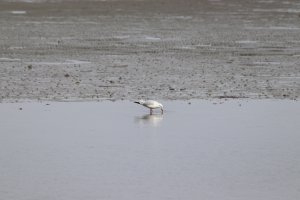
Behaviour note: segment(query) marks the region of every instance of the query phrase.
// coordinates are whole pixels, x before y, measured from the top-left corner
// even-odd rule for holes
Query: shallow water
[[[166,108],[165,114],[147,115],[148,110],[138,105],[124,101],[113,102],[49,103],[0,104],[0,119],[1,123],[0,134],[0,193],[2,199],[62,199],[67,200],[86,199],[202,199],[300,199],[300,142],[299,129],[300,103],[296,101],[245,101],[237,100],[220,104],[207,101],[191,101],[191,105],[184,101],[171,101],[163,102]]]

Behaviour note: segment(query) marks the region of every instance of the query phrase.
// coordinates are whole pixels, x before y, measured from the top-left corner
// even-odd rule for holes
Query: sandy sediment
[[[186,1],[172,0],[138,1],[134,0],[80,1],[0,1],[0,101],[46,100],[67,101],[111,99],[110,100],[147,98],[166,99],[181,99],[242,98],[263,99],[267,98],[282,99],[299,99],[300,91],[300,4],[296,1],[241,1],[235,0],[225,1]]]

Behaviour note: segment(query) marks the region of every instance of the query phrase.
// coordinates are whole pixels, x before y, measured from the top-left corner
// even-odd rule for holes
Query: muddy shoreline
[[[260,99],[300,99],[300,4],[296,1],[204,1],[138,1],[130,0],[110,1],[33,1],[0,1],[0,102],[11,102],[29,100],[56,101],[87,101],[150,98],[170,100],[241,98]]]

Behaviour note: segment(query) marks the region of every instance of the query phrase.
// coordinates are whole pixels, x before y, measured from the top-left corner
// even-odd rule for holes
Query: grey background
[[[130,0],[76,1],[5,1],[1,0],[0,5],[0,101],[11,102],[27,99],[56,100],[84,100],[156,98],[161,99],[186,99],[199,98],[204,99],[225,98],[246,98],[263,99],[267,98],[284,99],[298,99],[300,92],[300,66],[300,1],[259,0],[253,1],[226,0],[196,0],[192,1],[168,0]]]

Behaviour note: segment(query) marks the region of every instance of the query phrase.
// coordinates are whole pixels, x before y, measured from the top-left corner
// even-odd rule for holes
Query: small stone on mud
[[[32,65],[28,65],[27,67],[30,71],[32,69]]]
[[[67,78],[71,76],[68,74],[63,75]]]
[[[169,88],[170,91],[174,91],[176,89],[172,87],[169,87]]]

